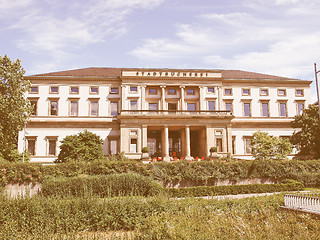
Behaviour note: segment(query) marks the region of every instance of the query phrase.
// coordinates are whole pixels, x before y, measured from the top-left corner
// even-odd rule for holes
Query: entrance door
[[[150,150],[150,157],[161,157],[162,153],[161,152],[161,131],[148,131],[147,134],[147,145]]]
[[[177,103],[168,103],[168,110],[171,111],[176,111],[177,109]]]
[[[191,130],[190,133],[190,143],[191,147],[190,145],[191,155],[193,157],[201,157],[200,154],[200,143],[201,145],[200,140],[200,135],[198,130]]]
[[[181,156],[181,140],[180,131],[169,131],[169,156],[174,157],[180,158]]]

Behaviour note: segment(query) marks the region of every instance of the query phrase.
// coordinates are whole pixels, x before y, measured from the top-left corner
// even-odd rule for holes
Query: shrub
[[[73,161],[81,161],[88,162],[93,161],[99,159],[103,159],[104,156],[102,148],[103,140],[97,135],[86,130],[75,135],[70,135],[64,138],[61,142],[60,148],[60,152],[56,161],[56,163],[68,162]]]
[[[194,187],[176,188],[172,188],[168,189],[169,195],[173,197],[196,197],[206,196],[229,195],[245,194],[254,193],[264,193],[271,192],[294,191],[298,191],[303,190],[304,187],[303,184],[293,180],[292,180],[282,184],[262,184],[240,185],[216,186],[202,186]]]
[[[151,150],[147,147],[143,147],[142,149],[142,153],[149,153],[150,151]]]
[[[217,152],[217,147],[211,147],[209,151],[211,152],[209,153]]]
[[[42,195],[47,196],[66,196],[70,195],[75,197],[94,196],[102,197],[119,196],[126,196],[130,195],[139,196],[152,196],[157,195],[164,192],[163,186],[157,182],[153,180],[148,177],[143,176],[133,173],[129,173],[125,174],[118,174],[106,175],[88,176],[84,175],[79,177],[70,178],[50,179],[43,182],[42,187]]]

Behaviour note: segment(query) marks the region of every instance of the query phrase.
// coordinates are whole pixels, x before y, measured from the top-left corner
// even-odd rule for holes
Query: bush
[[[75,135],[70,135],[64,138],[61,142],[60,148],[60,152],[56,161],[56,163],[68,162],[73,161],[79,161],[88,162],[104,158],[102,147],[103,141],[99,136],[86,130]]]
[[[304,187],[302,183],[293,180],[282,184],[262,184],[240,185],[216,186],[204,186],[194,187],[176,188],[172,188],[168,189],[169,195],[173,197],[197,197],[206,196],[229,195],[245,194],[254,193],[264,193],[271,192],[294,191],[298,191],[303,190]]]
[[[147,147],[143,147],[142,149],[142,153],[149,153],[150,151],[151,150]]]
[[[106,175],[88,176],[84,175],[80,177],[45,180],[42,185],[42,195],[47,196],[71,196],[78,197],[93,196],[102,197],[125,196],[153,196],[164,192],[164,189],[162,185],[148,177],[143,176],[133,173],[129,173],[125,174],[118,174]]]

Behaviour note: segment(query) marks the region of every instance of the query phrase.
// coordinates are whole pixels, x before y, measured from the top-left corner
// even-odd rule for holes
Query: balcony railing
[[[120,114],[121,115],[181,115],[188,115],[192,116],[196,115],[201,116],[232,116],[232,114],[231,112],[226,110],[214,111],[202,111],[184,110],[122,110]]]

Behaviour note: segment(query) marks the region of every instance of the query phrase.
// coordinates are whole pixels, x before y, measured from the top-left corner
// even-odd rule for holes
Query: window
[[[196,106],[195,103],[187,103],[187,110],[190,111],[195,111],[196,110]]]
[[[75,86],[71,86],[70,89],[70,93],[73,94],[78,94],[79,92],[79,87]]]
[[[279,103],[280,117],[286,117],[287,115],[286,103],[282,102]]]
[[[90,94],[98,94],[99,92],[99,88],[95,86],[91,86],[90,89]]]
[[[304,96],[304,91],[301,89],[297,89],[296,92],[296,96]]]
[[[131,139],[130,142],[130,153],[137,153],[137,139]]]
[[[252,137],[244,137],[244,153],[247,154],[251,154],[252,151],[250,145]]]
[[[302,113],[302,111],[304,108],[304,103],[302,102],[298,102],[297,105],[297,113],[298,115]]]
[[[130,92],[137,92],[137,86],[130,86]]]
[[[71,100],[70,103],[70,116],[78,116],[78,101],[76,100]]]
[[[244,116],[246,117],[250,117],[251,115],[250,103],[245,103],[243,104]]]
[[[89,112],[90,110],[90,116],[98,116],[98,108],[99,110],[98,100],[90,100],[90,105],[89,110],[90,108]]]
[[[208,93],[214,93],[215,91],[214,92],[214,87],[208,87],[207,90]]]
[[[49,105],[49,115],[52,116],[58,116],[58,100],[50,100]]]
[[[32,86],[29,93],[33,93],[34,94],[38,93],[38,86]]]
[[[262,102],[264,103],[261,103],[262,116],[265,117],[269,117],[269,104],[266,102]]]
[[[56,94],[59,93],[59,87],[55,86],[51,86],[50,89],[50,93]]]
[[[232,95],[232,89],[224,89],[224,95]]]
[[[278,89],[278,96],[286,96],[286,90],[284,89]]]
[[[225,109],[228,111],[232,112],[232,103],[230,102],[226,102],[225,105]]]
[[[268,89],[260,89],[260,96],[268,96]]]
[[[211,111],[215,111],[215,101],[208,101],[208,110]]]
[[[118,113],[118,102],[110,102],[110,110],[111,108],[110,112],[111,116],[116,116]]]
[[[174,88],[169,88],[168,90],[168,94],[171,95],[175,95],[176,93],[176,89]]]
[[[149,103],[149,110],[158,110],[158,104],[156,103]]]
[[[157,89],[155,88],[149,88],[149,94],[153,95],[157,94]]]
[[[48,155],[51,156],[56,156],[56,147],[57,139],[55,138],[52,138],[48,139]]]
[[[195,89],[191,88],[189,89],[187,89],[187,94],[190,95],[194,95],[195,93]]]
[[[111,88],[110,93],[113,94],[118,94],[119,91],[118,88]]]
[[[137,100],[131,100],[130,103],[130,110],[138,110],[137,107]]]
[[[30,154],[30,155],[34,156],[35,154],[35,147],[36,139],[34,138],[28,138],[27,141],[27,149]]]
[[[110,140],[110,154],[114,155],[118,153],[117,148],[118,143],[117,140]]]
[[[31,99],[30,101],[32,109],[32,111],[31,115],[33,116],[37,116],[37,99]]]
[[[251,95],[250,94],[250,89],[242,89],[242,95],[247,96]]]

